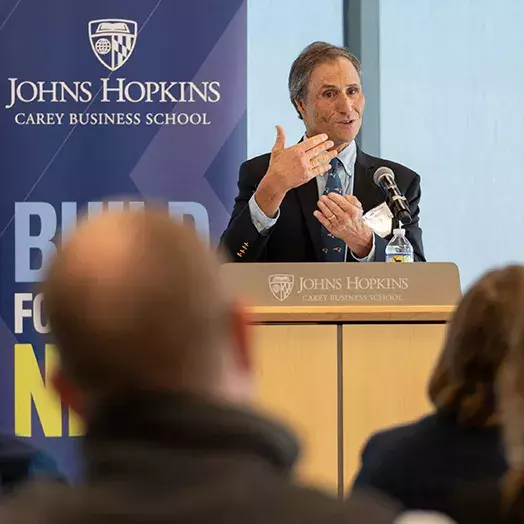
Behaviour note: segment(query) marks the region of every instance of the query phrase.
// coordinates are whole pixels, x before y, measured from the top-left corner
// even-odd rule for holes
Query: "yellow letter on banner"
[[[83,436],[85,430],[84,425],[82,421],[78,415],[70,408],[68,412],[69,422],[69,437],[76,437]]]
[[[45,344],[45,381],[43,380],[33,348],[31,344],[16,344],[14,364],[15,370],[15,434],[25,437],[32,437],[32,425],[31,414],[33,401],[40,420],[43,432],[46,437],[62,437],[62,415],[61,402],[51,385],[51,377],[58,363],[57,349],[52,345]]]

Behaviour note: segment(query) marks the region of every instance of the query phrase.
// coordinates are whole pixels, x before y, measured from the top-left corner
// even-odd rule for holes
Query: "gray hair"
[[[317,41],[306,47],[295,60],[291,67],[288,82],[289,93],[291,101],[297,112],[300,119],[302,118],[296,103],[297,100],[303,100],[307,95],[307,90],[311,74],[315,67],[321,64],[343,58],[349,60],[353,65],[360,77],[361,73],[361,65],[359,60],[351,53],[346,48],[337,46],[324,42]]]

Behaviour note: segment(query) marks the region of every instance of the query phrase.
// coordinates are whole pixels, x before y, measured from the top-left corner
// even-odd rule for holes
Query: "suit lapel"
[[[362,204],[364,213],[375,207],[386,200],[380,188],[376,186],[373,180],[374,171],[381,165],[376,164],[375,159],[366,154],[357,147],[357,156],[355,166],[355,172],[354,195]]]
[[[321,224],[313,215],[314,210],[317,209],[317,203],[319,198],[317,180],[313,179],[296,189],[298,199],[314,248],[317,260],[322,261],[321,240]]]

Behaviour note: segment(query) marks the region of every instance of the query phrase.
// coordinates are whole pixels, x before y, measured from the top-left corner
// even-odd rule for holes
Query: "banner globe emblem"
[[[268,279],[269,287],[274,297],[280,301],[283,301],[288,298],[292,291],[294,286],[294,276],[289,274],[275,274],[269,276]]]
[[[113,19],[102,19],[100,20],[94,20],[89,22],[89,36],[92,49],[95,55],[104,66],[113,72],[125,64],[130,57],[135,47],[137,36],[137,23],[131,20]]]

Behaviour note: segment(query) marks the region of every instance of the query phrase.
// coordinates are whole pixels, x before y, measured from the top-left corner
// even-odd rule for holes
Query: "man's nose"
[[[353,101],[351,97],[344,93],[339,97],[337,106],[337,110],[341,113],[351,113],[353,109]]]

